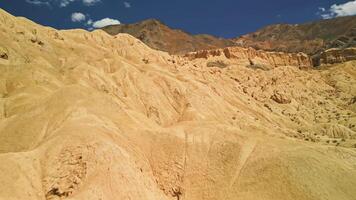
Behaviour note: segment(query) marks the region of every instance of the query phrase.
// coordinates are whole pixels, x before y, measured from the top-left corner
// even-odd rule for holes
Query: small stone
[[[8,60],[8,56],[7,53],[3,52],[0,52],[0,58],[3,59]]]
[[[8,57],[8,53],[4,48],[0,47],[0,57],[1,59],[5,59],[8,60],[9,56]]]

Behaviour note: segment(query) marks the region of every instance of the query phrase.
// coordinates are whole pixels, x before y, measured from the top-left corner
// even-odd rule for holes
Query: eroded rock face
[[[302,69],[307,69],[312,67],[312,63],[310,57],[303,53],[293,53],[273,52],[269,52],[260,50],[256,50],[252,48],[232,47],[228,47],[223,49],[208,50],[204,50],[196,52],[189,53],[184,56],[190,59],[190,60],[202,58],[206,59],[210,57],[216,57],[223,56],[228,59],[239,60],[247,60],[250,65],[259,64],[266,64],[272,67],[285,66],[295,66]]]
[[[356,60],[356,48],[350,48],[342,49],[334,48],[325,51],[322,53],[321,53],[318,64],[320,65],[327,64],[331,64],[347,62],[347,61]]]

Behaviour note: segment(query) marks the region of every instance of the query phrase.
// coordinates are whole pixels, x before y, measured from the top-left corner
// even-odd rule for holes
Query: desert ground
[[[0,9],[0,200],[44,200],[57,199],[80,200],[268,200],[356,200],[356,61],[318,67],[276,66],[262,58],[250,59],[246,57],[228,58],[224,55],[195,58],[173,55],[150,48],[132,36],[126,34],[110,35],[101,30],[90,32],[82,30],[57,30],[39,25],[24,18],[12,16]]]

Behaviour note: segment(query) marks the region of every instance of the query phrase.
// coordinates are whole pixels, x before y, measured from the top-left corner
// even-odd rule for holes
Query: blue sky
[[[247,33],[252,32],[266,25],[278,23],[301,23],[321,19],[356,14],[356,0],[218,0],[126,0],[0,0],[0,7],[13,15],[26,17],[40,24],[50,26],[59,29],[82,28],[88,29],[114,23],[131,23],[150,18],[155,18],[160,20],[171,27],[182,29],[192,34],[206,33],[222,37],[235,37]]]

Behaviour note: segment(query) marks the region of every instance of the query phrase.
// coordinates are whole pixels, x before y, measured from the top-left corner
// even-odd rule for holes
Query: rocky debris
[[[222,53],[221,49],[217,49],[215,50],[203,50],[195,52],[192,52],[185,55],[185,57],[187,57],[191,59],[196,59],[201,58],[208,59],[206,58],[211,57],[220,56],[224,54]],[[225,56],[228,58],[230,57]]]
[[[355,104],[356,102],[356,96],[354,97],[352,97],[349,102],[349,105]]]
[[[145,64],[149,64],[149,59],[147,58],[143,58],[142,60]]]
[[[67,147],[63,149],[60,153],[58,157],[53,164],[57,166],[54,171],[49,171],[44,180],[44,184],[47,190],[46,195],[46,199],[51,200],[49,199],[64,198],[70,196],[74,191],[78,189],[86,175],[87,171],[87,164],[82,154],[83,148],[79,146],[77,147]]]
[[[7,60],[8,58],[8,57],[7,53],[3,52],[4,53],[0,53],[0,58],[3,59]]]
[[[222,61],[216,61],[214,62],[209,62],[207,63],[207,67],[212,67],[225,68],[229,65],[227,64]]]
[[[64,40],[64,39],[58,32],[54,32],[53,37],[55,38],[53,39],[60,40]]]
[[[31,37],[30,40],[31,42],[39,45],[42,46],[44,45],[44,42],[42,41],[36,36],[37,37]]]
[[[340,124],[335,124],[325,123],[320,126],[321,134],[324,135],[328,136],[330,138],[350,139],[356,139],[356,132],[353,131],[347,127],[344,126]]]
[[[271,99],[280,104],[287,104],[291,103],[291,101],[285,94],[278,91],[274,91],[273,96],[272,94]]]

